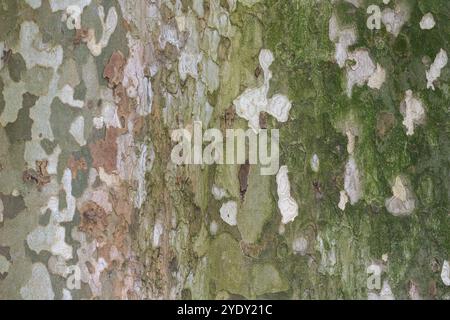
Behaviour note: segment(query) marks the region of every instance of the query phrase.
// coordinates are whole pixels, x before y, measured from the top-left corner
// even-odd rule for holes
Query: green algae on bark
[[[351,1],[199,0],[181,1],[103,0],[46,1],[2,1],[0,12],[0,176],[0,299],[14,298],[77,299],[93,298],[182,299],[274,298],[283,299],[450,298],[445,266],[450,257],[450,126],[449,65],[442,67],[437,77],[433,65],[439,51],[449,52],[450,4],[445,0]],[[280,130],[280,166],[286,166],[290,196],[299,212],[283,222],[276,176],[260,176],[260,165],[195,165],[177,166],[170,161],[172,129],[192,128],[194,121],[202,121],[205,128],[248,129],[248,122],[235,111],[235,100],[247,90],[265,86],[266,75],[259,57],[261,52],[273,54],[267,96],[284,95],[291,105],[286,122],[261,112],[258,125]],[[380,6],[380,30],[367,28],[368,5]],[[236,224],[222,218],[220,211],[225,203],[236,203]],[[371,271],[380,267],[383,290],[369,286]],[[436,20],[433,29],[421,29],[420,20],[429,12]]]

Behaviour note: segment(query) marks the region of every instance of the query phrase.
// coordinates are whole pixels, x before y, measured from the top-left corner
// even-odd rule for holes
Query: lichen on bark
[[[449,53],[450,5],[446,0],[337,1],[289,0],[118,0],[22,1],[4,0],[0,6],[0,293],[0,299],[227,299],[231,298],[322,299],[450,298],[448,261],[450,257],[450,140]],[[243,164],[177,165],[171,161],[172,131],[182,128],[191,133],[199,120],[205,129],[217,128],[225,135],[226,129],[279,129],[279,175],[260,175],[261,164]],[[379,6],[379,17],[368,14],[369,5]],[[372,284],[373,270],[379,270],[379,286]],[[369,18],[374,19],[376,28],[370,28]]]

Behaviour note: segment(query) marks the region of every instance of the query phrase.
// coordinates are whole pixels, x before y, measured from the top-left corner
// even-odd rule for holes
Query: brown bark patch
[[[89,147],[93,161],[93,166],[97,169],[103,167],[105,171],[109,174],[113,173],[116,169],[117,165],[117,138],[119,134],[119,130],[117,129],[110,128],[106,130],[105,138],[89,144]]]
[[[99,238],[103,238],[104,233],[107,227],[107,214],[103,208],[93,201],[88,201],[81,209],[81,223],[79,229],[82,231],[87,233],[93,237],[97,239]]]
[[[103,77],[109,81],[109,87],[113,88],[117,86],[122,82],[124,74],[124,69],[126,61],[123,55],[120,51],[117,51],[112,54],[110,59],[104,70]]]
[[[80,171],[87,171],[88,169],[87,163],[85,159],[81,157],[82,158],[77,159],[72,155],[71,155],[68,161],[68,167],[71,171],[72,175],[72,179],[76,179],[79,170]]]
[[[240,186],[240,192],[241,200],[243,200],[248,187],[248,177],[250,169],[250,166],[247,160],[246,163],[241,165],[239,171],[238,175]]]
[[[119,119],[121,123],[121,126],[126,129],[127,127],[127,120],[131,113],[128,95],[127,96],[126,90],[122,84],[118,84],[114,89],[114,95],[117,99],[118,103],[118,109],[117,111]]]
[[[80,28],[82,29],[77,29],[76,32],[75,37],[73,41],[74,45],[78,45],[82,43],[81,42],[88,38],[88,35],[89,33],[87,29]]]
[[[31,182],[36,184],[38,188],[39,192],[42,188],[42,187],[50,182],[50,175],[49,175],[47,170],[48,162],[47,160],[42,160],[40,161],[36,161],[36,164],[37,170],[31,169],[24,171],[23,176],[23,181],[26,182]]]
[[[385,137],[388,132],[394,127],[395,123],[395,118],[393,114],[388,112],[381,112],[378,116],[377,121],[377,125],[376,129],[377,131],[377,135],[381,138]]]
[[[261,129],[267,129],[267,113],[263,112],[261,112],[259,116],[259,125]]]
[[[226,109],[224,117],[225,121],[225,125],[227,129],[232,128],[235,118],[235,110],[233,106],[230,106],[230,107]]]

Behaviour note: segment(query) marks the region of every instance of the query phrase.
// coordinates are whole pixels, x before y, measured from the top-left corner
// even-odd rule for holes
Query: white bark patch
[[[347,75],[347,95],[351,98],[352,90],[354,85],[361,87],[366,83],[367,83],[376,70],[376,66],[370,57],[369,52],[365,49],[359,49],[355,51],[348,54],[348,59],[354,63],[353,65],[349,65],[346,67]]]
[[[426,13],[422,18],[420,22],[420,28],[423,30],[428,30],[432,29],[435,25],[435,21],[433,15],[430,13]]]
[[[277,187],[277,192],[279,200],[278,201],[278,205],[280,212],[282,216],[282,223],[286,224],[293,221],[297,217],[298,213],[298,204],[293,198],[290,193],[290,184],[288,176],[288,170],[287,166],[282,166],[279,170],[276,177]]]
[[[64,222],[68,222],[72,221],[75,213],[76,205],[76,200],[74,196],[73,198],[72,191],[72,171],[68,168],[66,168],[63,175],[62,179],[63,189],[66,195],[66,199],[67,207],[63,209],[59,210],[59,200],[55,197],[51,197],[49,201],[48,208],[52,213],[52,217],[55,221],[59,223]],[[50,205],[50,203],[52,198],[56,199],[56,203],[54,205]],[[42,209],[43,213],[46,209]]]
[[[426,72],[427,84],[427,88],[432,88],[430,89],[435,90],[435,88],[433,82],[437,80],[440,76],[441,74],[441,70],[447,65],[448,61],[448,57],[446,51],[442,49],[441,48],[439,52],[436,56],[434,61],[430,67],[430,69]]]
[[[41,263],[37,263],[33,265],[31,277],[24,287],[20,288],[20,293],[23,299],[28,300],[54,300],[54,294],[49,274],[46,267]]]
[[[81,274],[81,281],[88,284],[94,296],[99,296],[102,292],[102,283],[100,280],[100,276],[103,271],[107,268],[108,264],[102,256],[98,258],[97,249],[99,245],[97,241],[93,240],[92,242],[88,243],[86,239],[86,234],[82,232],[79,232],[76,228],[72,228],[72,238],[80,243],[81,245],[79,249],[77,249],[78,262],[77,266],[80,268]]]
[[[11,264],[10,263],[3,255],[0,255],[0,275],[4,275],[4,274],[8,273],[9,268]]]
[[[158,248],[160,245],[160,239],[163,233],[164,229],[164,228],[161,222],[160,223],[159,221],[155,223],[153,231],[153,239],[152,244],[153,248]]]
[[[351,156],[346,165],[345,170],[344,185],[344,189],[346,193],[349,198],[352,205],[358,202],[361,197],[362,193],[360,178],[360,174],[355,161]]]
[[[347,151],[350,155],[354,153],[355,145],[355,138],[356,138],[354,133],[353,133],[351,129],[349,129],[345,131],[347,138],[348,142],[347,143]]]
[[[392,186],[392,190],[393,196],[385,201],[386,210],[395,216],[405,216],[409,215],[414,211],[415,207],[415,198],[414,194],[410,191],[403,178],[397,175],[394,185]]]
[[[72,295],[70,291],[68,289],[64,288],[63,291],[63,295],[62,300],[72,300]]]
[[[40,8],[42,4],[42,0],[25,0],[25,1],[31,8],[36,9]]]
[[[221,206],[220,211],[220,215],[223,221],[232,226],[238,225],[237,224],[237,203],[234,201],[228,201]]]
[[[185,81],[187,77],[187,75],[189,75],[195,79],[197,79],[198,75],[198,64],[201,60],[203,55],[199,54],[195,54],[184,51],[183,51],[180,56],[179,63],[179,67],[178,68],[181,81]]]
[[[26,240],[29,248],[39,254],[42,251],[48,251],[55,255],[62,257],[65,261],[72,258],[72,247],[65,242],[65,233],[66,229],[60,225],[60,223],[72,221],[75,213],[76,205],[76,200],[72,195],[72,172],[68,167],[64,172],[62,180],[63,189],[66,195],[66,199],[67,207],[63,209],[59,209],[59,199],[55,196],[50,197],[46,206],[40,209],[42,214],[49,210],[50,210],[51,214],[50,220],[47,226],[39,226],[29,233]]]
[[[122,83],[126,89],[127,95],[131,98],[137,98],[137,113],[143,116],[147,115],[151,112],[151,108],[153,100],[153,93],[150,80],[145,75],[144,68],[146,64],[144,60],[144,45],[134,37],[127,33],[128,45],[130,49],[130,54],[124,69],[124,77]]]
[[[386,279],[383,283],[382,287],[379,294],[373,293],[369,293],[368,299],[371,300],[395,300],[395,296],[394,296],[390,286],[387,280]]]
[[[272,72],[268,69],[274,60],[272,52],[266,49],[260,51],[259,59],[260,65],[263,71],[264,77],[264,84],[260,87],[251,89],[247,89],[237,98],[233,102],[238,116],[247,120],[248,122],[248,126],[253,129],[256,133],[260,131],[259,120],[260,112],[264,111],[275,117],[280,122],[285,122],[287,121],[292,104],[286,96],[279,94],[275,94],[272,98],[268,99],[269,83],[272,77]]]
[[[100,19],[102,27],[103,32],[99,42],[97,42],[94,29],[89,29],[87,39],[82,41],[85,41],[88,48],[93,56],[99,56],[104,48],[108,45],[109,40],[116,28],[118,21],[118,16],[115,7],[111,7],[108,11],[108,13],[105,20],[104,6],[98,6],[98,15]]]
[[[294,253],[302,255],[302,256],[305,255],[308,247],[308,240],[303,237],[299,237],[294,240],[292,244],[292,248],[294,252]]]
[[[66,25],[69,30],[78,29],[76,30],[81,29],[81,18],[82,10],[79,6],[73,5],[67,7],[66,11],[63,15],[61,19],[64,22],[66,22]]]
[[[380,296],[381,300],[395,300],[394,294],[392,292],[391,287],[387,281],[386,280],[383,282],[383,286],[381,289]]]
[[[356,43],[357,38],[356,31],[354,27],[341,28],[337,20],[337,17],[333,14],[329,21],[329,37],[331,41],[335,43],[335,56],[336,62],[340,68],[343,68],[348,57],[348,47]]]
[[[320,162],[319,158],[317,154],[314,154],[311,159],[310,162],[311,170],[316,173],[319,172],[320,166]]]
[[[370,88],[379,90],[382,86],[382,85],[385,81],[386,77],[386,73],[384,69],[382,68],[380,64],[377,63],[377,66],[375,72],[370,76],[367,84]]]
[[[216,221],[214,220],[213,220],[210,225],[210,234],[214,236],[217,234],[218,229],[218,225]]]
[[[446,286],[450,286],[450,265],[448,261],[446,259],[443,264],[443,265],[441,273],[441,278],[443,282]]]
[[[215,185],[213,185],[212,188],[212,193],[214,197],[215,200],[221,200],[226,197],[228,197],[228,194],[226,190]]]
[[[83,100],[78,100],[74,99],[74,90],[71,86],[67,85],[66,85],[58,92],[58,96],[61,101],[62,102],[71,106],[71,107],[78,108],[83,108],[84,104]]]
[[[221,36],[232,38],[235,33],[235,29],[230,20],[229,14],[220,4],[220,0],[209,0],[210,9],[208,21],[208,25],[213,27],[217,29]]]
[[[418,125],[423,124],[425,119],[425,110],[423,105],[421,101],[415,98],[411,90],[406,90],[405,98],[400,107],[400,111],[404,117],[403,125],[407,128],[407,135],[413,135],[415,126]]]
[[[386,28],[387,32],[392,34],[396,37],[398,36],[404,24],[409,20],[410,16],[410,11],[411,11],[409,6],[410,5],[403,1],[396,5],[394,9],[387,8],[382,11],[382,21]]]
[[[338,205],[339,209],[343,211],[345,210],[346,206],[347,202],[348,204],[349,199],[346,192],[343,190],[341,190],[340,193],[340,199]]]
[[[72,123],[69,131],[80,146],[82,146],[86,145],[86,141],[84,137],[84,119],[82,116],[78,116]]]
[[[38,25],[31,21],[26,21],[22,23],[20,33],[20,52],[26,63],[27,69],[30,69],[36,65],[39,65],[45,67],[50,67],[56,70],[61,65],[63,58],[63,50],[61,46],[51,47],[43,43],[41,33],[40,35]]]
[[[60,11],[61,10],[65,10],[70,6],[77,6],[81,8],[82,9],[87,6],[91,3],[91,0],[49,0],[52,12]]]
[[[376,89],[380,89],[385,80],[385,71],[379,64],[375,65],[366,49],[358,49],[352,52],[348,52],[348,48],[356,43],[357,38],[356,34],[356,30],[354,26],[346,27],[341,27],[337,19],[336,15],[333,14],[329,21],[329,39],[334,42],[336,47],[335,52],[335,58],[336,62],[341,69],[345,67],[347,75],[347,95],[351,98],[352,89],[354,85],[363,86],[366,82],[370,88]]]
[[[55,255],[60,256],[67,260],[72,258],[72,247],[65,243],[65,228],[61,226],[53,221],[49,221],[51,222],[45,227],[39,226],[32,232],[27,236],[27,242],[30,249],[34,251],[38,254],[42,251],[48,251]]]
[[[22,107],[23,99],[23,95],[26,91],[25,85],[22,81],[17,83],[11,80],[9,76],[3,76],[4,83],[3,96],[4,96],[5,106],[2,113],[0,115],[0,124],[4,127],[9,123],[14,123],[17,119],[19,111]]]

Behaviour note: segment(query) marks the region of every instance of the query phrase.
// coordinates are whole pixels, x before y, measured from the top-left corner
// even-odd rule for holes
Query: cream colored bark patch
[[[36,9],[40,8],[42,4],[42,0],[25,0],[25,1],[31,8]]]
[[[299,237],[294,240],[292,244],[292,248],[294,252],[294,253],[302,255],[302,256],[305,255],[308,248],[308,240],[303,237]]]
[[[46,267],[41,263],[37,263],[33,265],[31,277],[27,283],[20,289],[20,293],[23,299],[28,300],[53,300],[55,296],[52,287],[52,285],[49,274]]]
[[[215,200],[221,200],[226,197],[228,197],[228,194],[226,190],[215,185],[213,185],[212,188],[212,193],[214,197]]]
[[[348,59],[354,64],[351,64],[346,67],[347,75],[347,95],[351,98],[352,90],[354,85],[361,87],[368,82],[370,78],[374,75],[376,71],[376,67],[374,63],[370,57],[369,52],[365,49],[359,49],[355,51],[348,54]]]
[[[432,29],[435,25],[435,21],[433,15],[430,13],[426,13],[422,18],[420,22],[420,28],[423,30],[428,30]]]
[[[355,159],[351,156],[347,163],[345,168],[344,185],[344,189],[352,205],[358,202],[361,197],[362,193],[362,188],[360,180],[360,175]]]
[[[356,43],[357,38],[356,31],[354,27],[341,27],[338,22],[337,18],[334,13],[329,20],[329,39],[335,43],[335,59],[340,68],[343,68],[348,57],[348,47]]]
[[[118,20],[118,15],[115,7],[111,7],[108,11],[108,13],[105,20],[104,6],[98,6],[98,14],[102,27],[103,32],[101,37],[99,41],[97,42],[94,29],[88,29],[87,37],[83,39],[87,46],[93,56],[99,56],[104,48],[107,46],[110,38],[114,32],[117,26]]]
[[[247,89],[233,102],[238,116],[247,120],[248,122],[248,126],[253,129],[256,133],[260,131],[259,119],[260,113],[264,111],[275,117],[280,122],[286,122],[292,105],[288,98],[286,96],[279,94],[275,94],[272,98],[268,99],[269,83],[272,77],[272,72],[268,69],[274,60],[272,52],[263,48],[260,53],[259,58],[260,65],[264,74],[264,84],[260,87],[251,89]]]
[[[314,154],[311,158],[310,162],[311,170],[316,173],[319,172],[320,166],[320,160],[317,154]]]
[[[160,245],[160,240],[164,230],[164,228],[161,222],[159,222],[159,221],[155,223],[153,230],[153,239],[152,244],[153,248],[158,248]]]
[[[220,215],[223,221],[232,226],[238,225],[237,224],[237,203],[234,201],[229,201],[225,203],[224,203],[220,209]]]
[[[82,146],[86,145],[86,141],[84,137],[84,119],[82,116],[78,116],[73,122],[70,127],[69,131],[80,146]]]
[[[450,286],[450,265],[448,261],[446,259],[443,264],[443,265],[441,273],[441,278],[443,282],[446,286]]]
[[[369,77],[367,85],[371,88],[373,89],[377,89],[379,90],[382,86],[382,85],[385,81],[386,77],[386,73],[384,69],[382,68],[380,64],[377,63],[377,66],[375,72]]]
[[[340,193],[340,199],[338,205],[339,209],[343,211],[345,210],[346,206],[347,202],[348,204],[349,199],[346,192],[343,190],[341,190]]]
[[[379,293],[379,294],[371,292],[368,296],[368,300],[395,300],[395,297],[389,284],[387,280],[385,280]]]
[[[400,111],[404,117],[403,124],[407,130],[406,135],[413,135],[416,124],[417,125],[423,124],[425,117],[425,110],[423,105],[421,101],[414,97],[411,90],[406,90],[405,98],[400,107]]]
[[[0,275],[4,275],[4,274],[8,273],[8,271],[10,267],[11,263],[2,255],[0,255]]]
[[[400,1],[396,4],[394,9],[390,8],[387,8],[382,11],[382,21],[386,28],[386,31],[392,34],[396,37],[398,36],[404,24],[408,21],[410,17],[411,11],[410,5],[405,1]]]
[[[392,190],[393,196],[385,201],[386,210],[395,216],[405,216],[409,215],[414,211],[415,207],[415,197],[412,191],[408,187],[403,177],[397,176],[393,185]]]
[[[434,84],[433,83],[439,78],[441,74],[441,70],[446,66],[448,62],[448,59],[447,52],[444,50],[442,48],[436,56],[434,61],[430,67],[430,69],[426,72],[427,84],[427,88],[432,88],[430,89],[435,90]]]
[[[87,6],[91,3],[91,0],[49,0],[52,12],[60,11],[61,10],[65,10],[70,6],[76,6],[81,8],[79,9],[82,9]]]
[[[286,224],[293,221],[297,217],[298,213],[298,205],[291,195],[290,189],[291,189],[289,180],[288,175],[288,170],[287,166],[282,166],[279,170],[276,177],[277,187],[278,201],[278,205],[280,212],[282,216],[282,223]]]

